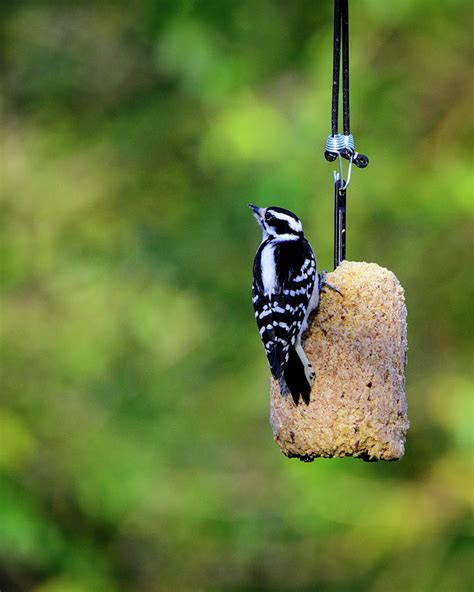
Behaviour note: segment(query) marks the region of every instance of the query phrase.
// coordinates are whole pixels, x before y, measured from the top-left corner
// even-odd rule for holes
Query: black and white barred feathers
[[[261,208],[248,204],[263,230],[263,238],[254,260],[252,294],[255,316],[272,374],[280,383],[284,382],[291,393],[295,404],[299,404],[300,397],[309,405],[311,388],[315,378],[315,374],[301,345],[301,336],[306,329],[310,313],[317,307],[319,299],[319,280],[316,268],[316,261],[312,248],[304,236],[300,220],[292,212],[278,207]]]

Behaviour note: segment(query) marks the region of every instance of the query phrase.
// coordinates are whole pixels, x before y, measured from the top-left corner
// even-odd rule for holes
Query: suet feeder
[[[320,457],[360,457],[366,460],[397,460],[403,456],[406,431],[408,427],[404,377],[407,347],[406,312],[403,289],[393,273],[375,264],[343,261],[327,279],[341,291],[342,297],[329,289],[322,293],[317,313],[311,319],[303,346],[316,374],[309,405],[295,405],[291,396],[282,395],[277,381],[271,380],[271,423],[275,440],[285,455],[307,461]]]
[[[335,0],[334,21],[334,55],[332,97],[332,132],[326,143],[325,159],[338,163],[339,171],[334,173],[335,206],[334,229],[334,270],[326,279],[341,292],[342,296],[331,290],[322,292],[318,309],[310,321],[303,344],[304,349],[316,373],[316,379],[311,391],[309,405],[295,404],[292,398],[281,391],[278,382],[271,379],[271,423],[275,440],[285,455],[307,461],[320,457],[358,457],[368,461],[400,459],[404,455],[405,437],[409,425],[405,393],[405,371],[407,355],[407,314],[403,289],[393,273],[373,263],[346,262],[346,192],[351,176],[352,165],[365,169],[369,159],[355,150],[354,139],[350,132],[349,101],[349,57],[348,0]],[[338,132],[339,80],[341,38],[342,42],[343,118],[343,135]],[[343,173],[343,158],[350,163],[345,181]]]

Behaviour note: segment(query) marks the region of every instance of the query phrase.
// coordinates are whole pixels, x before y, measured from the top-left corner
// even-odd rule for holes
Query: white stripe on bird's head
[[[278,212],[271,208],[266,209],[270,210],[273,216],[273,217],[286,222],[291,230],[292,230],[296,233],[302,232],[302,225],[300,220],[294,216],[284,213]]]

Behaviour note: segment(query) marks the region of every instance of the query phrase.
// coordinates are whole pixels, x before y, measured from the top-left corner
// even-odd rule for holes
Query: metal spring
[[[352,152],[355,152],[355,145],[354,138],[352,134],[348,134],[350,135],[343,135],[342,138],[344,143],[344,147]]]
[[[337,153],[345,147],[344,138],[340,133],[335,136],[329,136],[326,142],[326,146],[325,150],[328,152]]]

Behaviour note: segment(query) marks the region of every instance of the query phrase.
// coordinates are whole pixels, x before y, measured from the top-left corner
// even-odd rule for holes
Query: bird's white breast
[[[261,255],[261,275],[265,294],[270,294],[274,292],[276,287],[276,267],[274,253],[274,245],[270,243],[263,248]]]

